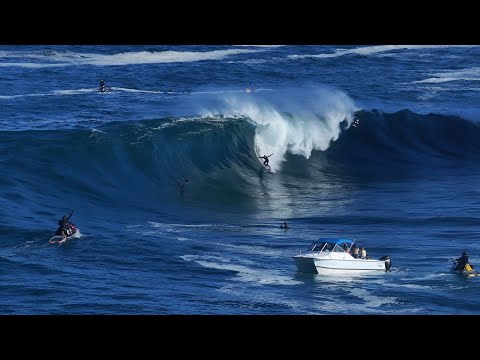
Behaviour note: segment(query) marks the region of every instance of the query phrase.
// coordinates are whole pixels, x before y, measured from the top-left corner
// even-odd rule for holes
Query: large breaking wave
[[[185,178],[190,180],[188,195],[199,200],[239,203],[257,196],[259,181],[266,177],[296,186],[324,182],[326,178],[338,182],[429,174],[447,169],[457,171],[478,169],[480,130],[476,123],[457,116],[437,114],[420,115],[407,110],[391,113],[355,109],[353,101],[340,91],[323,89],[286,97],[274,96],[278,101],[253,99],[246,94],[222,98],[211,106],[203,105],[203,113],[197,116],[164,118],[136,121],[111,122],[94,129],[49,130],[45,131],[0,131],[0,154],[4,172],[15,176],[2,178],[2,197],[6,206],[23,201],[30,206],[33,200],[24,194],[35,194],[38,202],[56,204],[59,208],[67,201],[74,203],[81,199],[97,205],[155,206],[158,201],[178,201],[178,181]],[[270,152],[273,175],[266,174],[257,157]]]

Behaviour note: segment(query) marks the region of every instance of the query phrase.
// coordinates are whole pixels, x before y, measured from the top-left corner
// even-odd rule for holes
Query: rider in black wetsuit
[[[458,263],[456,268],[454,269],[456,270],[460,270],[460,271],[464,269],[466,264],[469,262],[469,259],[467,254],[465,250],[464,252],[463,250],[462,255],[459,259],[458,257],[457,261]]]
[[[70,227],[70,223],[69,220],[71,216],[72,216],[74,211],[72,210],[69,216],[64,215],[58,222],[59,227],[56,232],[56,235],[60,235],[65,239],[67,235],[67,231]]]
[[[257,158],[264,159],[263,165],[266,167],[270,167],[269,164],[269,160],[268,158],[273,155],[273,153],[267,156],[263,155],[265,156],[262,156]]]
[[[105,83],[104,80],[100,80],[99,91],[102,92],[106,92],[108,90],[106,86],[105,87]]]

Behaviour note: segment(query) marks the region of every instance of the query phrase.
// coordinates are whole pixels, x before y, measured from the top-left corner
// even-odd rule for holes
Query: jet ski
[[[77,234],[79,234],[79,231],[77,227],[73,223],[69,223],[66,232],[67,237],[64,239],[61,233],[63,229],[59,228],[58,228],[54,236],[50,238],[49,242],[53,244],[55,243],[62,244],[66,242],[68,240],[72,238],[77,237]]]
[[[480,273],[474,269],[472,265],[468,263],[465,266],[463,270],[457,269],[458,265],[458,260],[455,260],[453,266],[451,267],[451,271],[457,274],[461,275],[465,277],[471,277],[480,276]]]

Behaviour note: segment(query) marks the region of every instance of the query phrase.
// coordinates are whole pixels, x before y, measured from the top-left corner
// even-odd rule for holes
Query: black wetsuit
[[[463,253],[461,257],[457,259],[458,263],[456,270],[462,270],[464,269],[466,264],[467,264],[469,260],[468,255],[464,254]]]
[[[69,219],[73,214],[73,210],[68,217],[66,215],[61,218],[58,222],[59,227],[56,232],[59,236],[64,229],[65,231],[69,229],[70,225]]]

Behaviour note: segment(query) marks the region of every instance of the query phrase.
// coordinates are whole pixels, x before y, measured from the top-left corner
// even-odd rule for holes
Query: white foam
[[[45,96],[68,95],[75,95],[98,92],[98,88],[80,88],[82,89],[59,90],[55,90],[50,92],[44,93],[21,94],[17,95],[0,95],[0,99],[7,99],[27,97],[40,97]]]
[[[359,298],[365,301],[364,306],[368,308],[377,308],[384,305],[394,304],[397,303],[397,299],[393,297],[383,296],[382,297],[374,295],[366,289],[356,287],[349,290],[350,294]]]
[[[81,89],[61,90],[56,90],[46,94],[50,95],[73,95],[89,93],[97,92],[98,90],[98,88],[81,88]]]
[[[142,90],[129,88],[115,87],[116,88],[112,88],[112,90],[136,93],[149,93],[160,94],[167,93],[164,91],[144,90]]]
[[[180,257],[187,261],[193,261],[203,267],[221,270],[228,270],[238,273],[236,274],[239,278],[239,281],[250,282],[261,285],[297,285],[303,283],[290,277],[278,274],[278,271],[269,269],[270,270],[256,269],[250,268],[239,264],[230,262],[230,260],[217,257],[205,256],[185,255]]]
[[[474,46],[464,45],[459,46],[455,45],[381,45],[375,46],[360,47],[352,49],[338,49],[333,53],[328,53],[296,55],[289,55],[288,57],[293,59],[302,58],[331,58],[354,54],[366,56],[380,53],[398,50],[409,50],[426,49],[430,49],[452,47],[470,47]]]
[[[275,48],[284,46],[286,45],[233,45],[233,46],[250,47],[258,47]]]
[[[273,294],[256,292],[258,293],[252,294],[245,290],[244,286],[239,286],[235,284],[229,284],[222,287],[218,290],[219,292],[244,299],[239,306],[243,308],[251,308],[255,307],[255,304],[262,303],[270,303],[282,305],[288,307],[297,312],[307,314],[311,312],[305,310],[305,306],[302,305],[301,302],[284,297]]]
[[[353,101],[344,93],[338,90],[322,88],[314,89],[299,89],[284,93],[279,92],[276,98],[282,104],[275,105],[259,100],[255,97],[247,96],[231,96],[223,98],[226,107],[219,111],[223,116],[233,118],[247,117],[256,125],[255,138],[256,151],[259,156],[273,154],[275,155],[269,158],[272,171],[278,170],[285,159],[286,152],[303,156],[308,159],[313,150],[326,150],[332,141],[337,140],[340,134],[340,122],[347,121],[347,127],[351,125],[355,108]],[[205,115],[211,117],[216,116],[209,110],[204,110]]]
[[[192,62],[210,60],[220,60],[226,57],[239,54],[254,53],[263,50],[257,49],[226,49],[228,50],[198,51],[165,51],[151,52],[147,51],[135,52],[126,52],[114,54],[79,53],[71,52],[52,52],[47,55],[41,52],[35,52],[28,54],[24,52],[9,52],[3,52],[3,57],[13,58],[18,57],[21,59],[27,57],[37,59],[44,62],[26,62],[22,61],[16,62],[0,62],[0,67],[16,67],[37,68],[61,66],[76,66],[83,65],[106,66],[116,66],[138,64],[176,63],[187,62]]]
[[[414,81],[413,83],[440,83],[453,81],[457,80],[461,80],[462,79],[451,78],[445,77],[447,78],[430,78],[418,81]]]
[[[57,63],[42,63],[22,62],[10,62],[8,63],[4,62],[0,62],[0,67],[13,67],[34,68],[38,68],[55,67],[64,66],[67,64]]]
[[[441,83],[455,81],[480,81],[480,67],[476,67],[472,68],[465,69],[452,71],[447,71],[429,74],[436,77],[429,78],[422,80],[412,82],[415,83]]]
[[[157,228],[173,229],[178,228],[180,229],[185,228],[191,228],[195,229],[200,228],[204,228],[227,229],[238,228],[238,226],[226,224],[217,223],[207,224],[189,224],[167,223],[159,223],[150,221],[148,223]]]
[[[388,296],[380,296],[374,295],[371,291],[358,287],[362,284],[351,284],[355,287],[349,288],[345,286],[349,285],[337,286],[325,286],[318,299],[314,297],[309,305],[318,309],[317,313],[350,314],[384,314],[414,313],[422,310],[419,308],[400,309],[394,305],[398,304],[398,298]],[[343,292],[346,291],[352,296],[359,298],[363,302],[359,303],[350,300],[346,301],[339,300],[343,297],[335,292]],[[383,306],[389,307],[382,309]]]
[[[409,281],[416,281],[429,280],[446,276],[446,275],[449,276],[452,274],[448,273],[429,273],[425,275],[420,277],[418,277],[408,278]]]
[[[284,256],[284,252],[279,250],[275,250],[271,248],[258,245],[237,245],[221,243],[209,243],[211,244],[226,248],[233,249],[238,253],[254,254],[258,254],[264,256],[270,256],[275,257]]]

